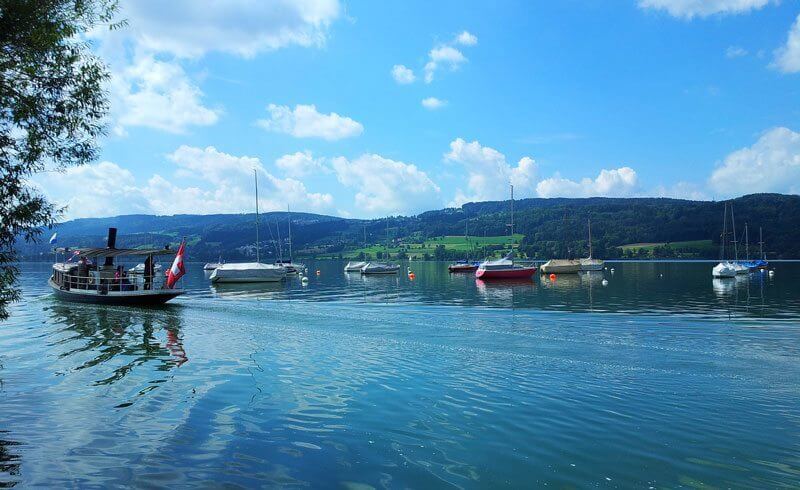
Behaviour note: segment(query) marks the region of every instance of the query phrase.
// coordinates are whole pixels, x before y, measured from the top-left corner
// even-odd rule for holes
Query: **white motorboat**
[[[379,262],[369,262],[360,269],[362,275],[392,274],[397,274],[400,268],[400,266],[396,264],[392,264]]]
[[[243,283],[266,282],[278,282],[282,280],[286,277],[286,269],[281,266],[256,262],[249,263],[230,263],[224,264],[214,270],[210,277],[211,283]]]
[[[286,270],[286,275],[297,275],[306,268],[304,264],[296,264],[289,261],[277,261],[274,265],[282,267]]]
[[[579,260],[569,259],[551,259],[540,267],[541,273],[546,274],[554,273],[555,274],[577,274],[581,269],[581,263]]]
[[[363,261],[350,261],[345,265],[344,270],[346,272],[360,272],[363,267],[367,265],[367,262]]]

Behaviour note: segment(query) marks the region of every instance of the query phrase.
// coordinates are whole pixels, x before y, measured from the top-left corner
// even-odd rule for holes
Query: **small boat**
[[[475,273],[476,278],[484,280],[493,279],[522,279],[529,278],[535,274],[537,270],[535,266],[526,266],[515,264],[513,261],[514,252],[512,251],[504,258],[497,260],[486,260],[479,265]]]
[[[379,262],[368,262],[359,270],[362,275],[395,274],[397,274],[400,268],[400,266],[396,264],[392,264]]]
[[[83,249],[73,253],[72,258],[78,258],[78,262],[58,262],[54,264],[48,283],[57,298],[64,301],[113,305],[153,305],[162,304],[185,293],[181,287],[168,287],[166,275],[156,272],[154,265],[149,272],[142,263],[142,274],[127,274],[123,268],[114,264],[116,258],[127,256],[146,257],[145,263],[151,265],[155,256],[176,254],[175,250],[165,249],[116,249],[116,228],[109,228],[106,247]]]
[[[365,261],[350,261],[345,265],[344,270],[346,272],[360,272],[362,268],[369,263]]]
[[[721,262],[712,268],[712,276],[715,278],[732,278],[737,275],[737,271],[733,264],[728,262]]]
[[[203,269],[205,271],[212,271],[219,267],[225,263],[220,256],[217,263],[208,263],[204,264]]]
[[[447,266],[450,273],[472,272],[478,269],[479,264],[474,262],[469,262],[465,260],[461,260]]]
[[[276,261],[274,265],[282,267],[286,270],[286,275],[298,275],[300,271],[301,271],[305,268],[305,264],[296,264],[289,261]]]
[[[140,263],[133,267],[127,270],[129,274],[145,274],[145,263]],[[162,268],[161,264],[156,263],[153,267],[155,272],[161,272]]]
[[[282,280],[286,277],[286,269],[281,266],[256,262],[250,263],[233,263],[223,264],[212,272],[210,279],[212,283],[244,283],[267,282],[278,282]]]
[[[591,233],[591,222],[592,221],[588,220],[588,229],[589,251],[589,255],[587,258],[583,258],[579,259],[581,271],[602,271],[604,266],[604,261],[602,260],[593,258],[593,253]]]
[[[555,274],[575,274],[582,270],[582,266],[581,261],[572,259],[551,259],[540,267],[541,273],[546,274],[554,273]]]

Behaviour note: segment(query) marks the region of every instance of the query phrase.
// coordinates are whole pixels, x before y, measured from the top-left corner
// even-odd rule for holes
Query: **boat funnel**
[[[113,227],[108,228],[107,243],[107,248],[116,248],[116,241],[117,229]],[[104,264],[106,266],[113,266],[113,257],[106,257]]]

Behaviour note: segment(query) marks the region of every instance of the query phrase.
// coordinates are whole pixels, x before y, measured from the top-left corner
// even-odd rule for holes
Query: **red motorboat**
[[[523,279],[532,277],[538,269],[534,266],[525,266],[514,264],[513,259],[513,252],[508,254],[505,258],[499,260],[489,261],[485,261],[480,264],[476,272],[476,277],[483,280],[492,279]]]

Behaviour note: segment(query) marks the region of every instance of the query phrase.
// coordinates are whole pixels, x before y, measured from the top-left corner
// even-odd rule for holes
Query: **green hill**
[[[522,256],[539,259],[584,255],[588,253],[587,222],[591,218],[594,256],[602,258],[644,258],[657,257],[716,258],[722,225],[723,203],[655,198],[597,198],[522,199],[515,202],[515,247]],[[363,253],[375,257],[386,252],[387,236],[390,256],[448,259],[498,254],[511,246],[506,225],[510,219],[508,201],[467,203],[463,207],[429,211],[416,216],[365,220],[349,219],[306,213],[292,213],[293,252],[295,256],[318,257],[356,257]],[[228,261],[254,256],[255,231],[253,214],[232,215],[187,215],[165,216],[134,215],[68,221],[57,226],[60,246],[102,246],[109,225],[119,228],[118,246],[160,246],[177,243],[184,236],[189,242],[188,257],[193,260],[211,260],[222,254]],[[768,258],[800,258],[800,195],[754,194],[734,199],[740,241],[745,222],[749,224],[751,244],[757,243],[758,228],[762,226]],[[261,214],[261,251],[266,260],[289,256],[287,212]],[[19,243],[20,254],[27,259],[47,258],[51,248],[47,243],[29,244]],[[463,236],[467,219],[471,236],[468,242]]]

